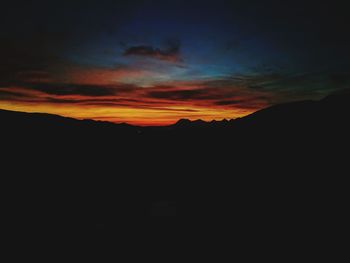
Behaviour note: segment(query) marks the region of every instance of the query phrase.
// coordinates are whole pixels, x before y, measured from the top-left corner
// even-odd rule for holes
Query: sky
[[[14,1],[4,1],[0,11],[0,109],[30,112],[43,112],[81,119],[91,119],[138,125],[166,125],[174,123],[181,118],[211,120],[231,119],[241,117],[271,105],[301,100],[319,99],[339,90],[348,88],[350,83],[350,44],[349,19],[346,3],[338,1],[259,1],[165,1],[103,1],[78,0],[74,1]]]

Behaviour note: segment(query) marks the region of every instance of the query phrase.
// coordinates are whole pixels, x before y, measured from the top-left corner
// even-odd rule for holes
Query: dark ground
[[[108,239],[124,238],[124,244],[128,244],[128,240],[137,240],[142,232],[144,236],[173,237],[182,237],[183,241],[190,239],[191,232],[197,236],[232,232],[231,238],[240,238],[240,245],[251,237],[275,235],[292,235],[305,241],[308,236],[318,239],[338,229],[345,217],[347,207],[349,165],[348,167],[350,98],[347,94],[330,96],[318,102],[307,101],[275,106],[234,121],[210,123],[181,121],[171,127],[145,128],[88,121],[81,121],[50,115],[0,111],[1,133],[1,162],[4,193],[3,215],[21,231],[63,236],[93,237],[104,248]]]

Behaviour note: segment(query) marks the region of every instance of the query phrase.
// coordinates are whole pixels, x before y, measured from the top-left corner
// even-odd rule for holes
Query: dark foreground
[[[324,236],[331,225],[336,228],[346,212],[347,180],[349,173],[348,161],[350,134],[349,118],[350,108],[350,96],[345,94],[330,96],[318,102],[308,101],[275,106],[235,121],[208,123],[181,120],[174,126],[158,128],[145,128],[88,121],[81,121],[50,115],[0,111],[1,135],[1,168],[4,181],[6,216],[23,231],[45,232],[49,235],[59,234],[104,235],[135,237],[141,230],[150,234],[157,229],[165,235],[186,234],[180,224],[190,225],[204,234],[211,231],[225,233],[230,229],[249,237],[249,233],[276,231]]]

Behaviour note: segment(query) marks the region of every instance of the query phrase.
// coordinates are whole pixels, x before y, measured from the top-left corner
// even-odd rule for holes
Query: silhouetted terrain
[[[181,120],[176,124],[166,127],[137,127],[125,124],[120,125],[86,120],[82,121],[46,114],[36,114],[0,111],[1,134],[2,174],[6,191],[6,202],[11,212],[6,214],[19,224],[47,224],[46,229],[54,228],[61,224],[65,227],[92,228],[98,231],[134,229],[141,226],[144,219],[151,215],[175,215],[207,222],[219,222],[218,228],[229,225],[254,228],[268,224],[285,226],[292,229],[302,226],[311,229],[321,227],[325,218],[342,217],[346,190],[346,180],[349,175],[348,165],[350,96],[346,94],[328,96],[320,101],[305,101],[273,106],[240,119],[218,122],[209,122]]]

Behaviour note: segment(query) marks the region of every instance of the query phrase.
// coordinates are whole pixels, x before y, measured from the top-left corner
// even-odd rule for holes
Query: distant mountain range
[[[247,125],[260,124],[265,125],[294,123],[297,121],[305,121],[310,120],[310,123],[329,121],[331,119],[337,119],[349,113],[350,109],[350,92],[342,92],[344,93],[331,95],[319,101],[302,101],[276,105],[263,109],[242,118],[218,121],[207,122],[200,119],[192,121],[188,119],[181,119],[174,124],[165,127],[170,128],[193,128],[216,127],[230,127],[242,124]],[[139,127],[131,125],[125,123],[121,124],[116,124],[104,121],[84,120],[79,120],[46,113],[29,113],[10,111],[0,109],[0,122],[9,124],[17,122],[25,122],[29,121],[35,123],[46,123],[48,124],[59,123],[67,125],[73,125],[86,126],[91,125],[96,126],[127,129],[147,129],[147,127]],[[152,129],[158,128],[153,126]],[[157,127],[163,129],[164,127]]]
[[[222,126],[224,125],[229,126],[241,124],[269,124],[276,123],[274,124],[288,123],[298,121],[305,121],[309,120],[311,123],[320,122],[326,122],[332,119],[338,119],[343,116],[346,117],[350,112],[350,93],[338,94],[330,95],[319,101],[300,101],[276,105],[260,110],[242,118],[219,121],[206,122],[202,120],[191,121],[187,119],[182,119],[172,126],[179,127],[194,127]]]

